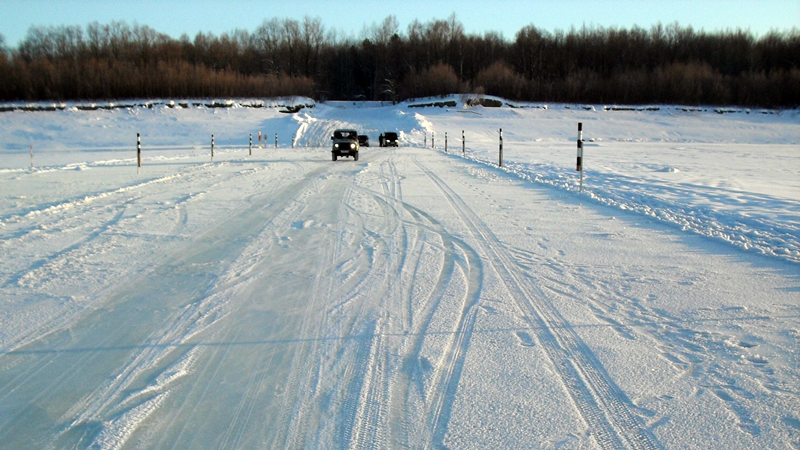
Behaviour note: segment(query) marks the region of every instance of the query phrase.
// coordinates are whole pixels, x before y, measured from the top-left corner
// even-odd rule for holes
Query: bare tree
[[[280,29],[280,45],[281,51],[286,59],[286,72],[290,75],[295,75],[297,71],[297,56],[300,52],[299,47],[301,40],[301,31],[299,22],[292,19],[285,19]]]
[[[254,34],[254,39],[255,45],[260,57],[263,71],[269,73],[277,74],[280,70],[279,53],[281,34],[280,30],[281,26],[277,17],[270,20],[265,19],[261,25],[257,28]]]
[[[384,46],[388,46],[393,36],[397,34],[399,29],[399,25],[397,19],[394,15],[389,15],[378,25],[373,25],[370,39],[377,45]]]
[[[305,16],[302,23],[302,44],[304,58],[305,76],[310,77],[317,75],[320,54],[324,39],[324,28],[319,18],[312,18]]]

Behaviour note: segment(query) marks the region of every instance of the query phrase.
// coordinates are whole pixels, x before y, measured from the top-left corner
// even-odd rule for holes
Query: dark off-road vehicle
[[[332,148],[332,160],[336,161],[338,157],[348,156],[349,157],[353,157],[355,161],[358,161],[359,147],[358,134],[356,130],[348,129],[339,129],[334,131],[332,138],[333,143]]]
[[[395,132],[385,132],[379,136],[379,147],[389,147],[391,146],[396,147],[398,146],[398,134]]]
[[[368,135],[358,135],[359,146],[362,147],[369,147],[369,139]]]

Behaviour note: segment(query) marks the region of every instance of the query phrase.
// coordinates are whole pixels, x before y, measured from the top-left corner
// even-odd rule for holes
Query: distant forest
[[[467,34],[455,14],[444,20],[414,21],[402,32],[394,15],[362,29],[358,39],[324,27],[320,18],[290,19],[266,19],[255,31],[237,30],[217,36],[201,32],[192,38],[184,34],[178,40],[144,25],[115,22],[104,24],[93,22],[86,26],[31,27],[18,48],[8,48],[0,34],[0,101],[51,101],[150,98],[188,98],[308,96],[317,100],[401,100],[458,93],[494,95],[517,101],[581,103],[728,105],[755,107],[797,107],[800,103],[800,30],[774,31],[757,38],[751,32],[740,30],[705,32],[674,24],[630,29],[593,26],[550,32],[529,24],[508,40],[498,33]]]

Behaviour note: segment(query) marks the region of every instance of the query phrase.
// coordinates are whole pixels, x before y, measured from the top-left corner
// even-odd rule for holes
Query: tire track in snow
[[[394,161],[390,160],[380,166],[379,180],[382,195],[366,189],[362,189],[381,209],[384,220],[377,232],[367,232],[378,241],[374,246],[376,255],[386,253],[388,257],[375,259],[373,273],[382,275],[385,294],[379,295],[382,300],[377,306],[378,310],[388,312],[380,315],[375,323],[367,366],[368,372],[359,386],[360,392],[353,432],[345,435],[341,445],[356,448],[382,447],[388,445],[408,446],[407,404],[410,379],[408,375],[414,365],[412,361],[419,360],[426,330],[457,273],[469,272],[466,255],[471,249],[451,238],[437,222],[423,212],[404,203],[398,197],[400,189]],[[422,320],[413,322],[418,326],[412,330],[413,304],[412,292],[413,280],[419,270],[423,245],[433,245],[444,258],[439,273],[420,305],[426,310]],[[457,368],[463,361],[464,345],[459,345],[457,341],[470,332],[458,333],[452,338],[456,343],[446,349],[443,356],[445,369],[440,384],[452,386],[448,379],[458,372]],[[434,407],[439,413],[436,417],[443,417],[444,408],[449,388],[438,389],[441,395],[431,394],[437,401]],[[414,333],[398,345],[396,339],[387,339],[387,332],[395,336],[406,335]],[[391,311],[400,311],[401,321],[391,320]],[[413,341],[412,347],[413,355],[404,355],[409,340]],[[398,280],[406,280],[404,276],[413,278],[408,287],[403,287]],[[423,229],[429,238],[439,242],[423,243]],[[468,321],[456,326],[457,329],[471,329]],[[479,290],[476,282],[471,282],[475,299]],[[468,298],[472,294],[466,291],[463,295]],[[410,244],[409,236],[415,236]],[[427,428],[433,427],[423,421]],[[426,435],[432,436],[429,428]]]
[[[408,335],[412,330],[413,305],[412,288],[417,284],[413,280],[418,271],[423,247],[422,228],[435,228],[431,221],[401,200],[401,178],[397,173],[393,156],[380,165],[378,179],[382,193],[363,189],[382,210],[383,224],[375,235],[380,236],[388,256],[379,263],[384,277],[385,293],[378,307],[380,311],[388,311],[378,318],[369,364],[369,371],[361,393],[352,448],[384,447],[390,444],[408,448],[407,411],[408,378],[404,373],[404,357],[400,356],[404,351],[408,339],[401,339],[399,346],[396,339],[389,339],[387,335],[397,336]],[[436,285],[439,296],[431,295],[424,304],[438,304],[456,264],[453,250],[442,267]],[[413,348],[419,353],[423,339],[424,327],[413,338],[417,343]],[[439,251],[444,250],[444,239],[441,233],[429,233],[441,242],[436,244]],[[392,320],[391,312],[400,311],[400,320]],[[431,319],[429,315],[422,325],[426,328]],[[405,385],[405,389],[396,389],[397,385]]]
[[[559,374],[566,389],[589,428],[591,434],[601,448],[657,449],[661,447],[630,410],[630,402],[622,391],[610,378],[594,354],[552,304],[539,286],[529,277],[522,277],[511,269],[517,266],[516,261],[502,243],[483,222],[442,179],[417,161],[418,165],[441,191],[481,245],[487,256],[531,326],[535,330],[539,341]]]
[[[294,447],[333,444],[341,448],[362,448],[387,446],[391,439],[389,415],[392,408],[393,376],[397,369],[397,348],[387,334],[398,332],[396,318],[391,315],[400,296],[399,278],[409,263],[407,241],[408,227],[418,227],[402,219],[407,210],[385,194],[393,190],[383,184],[384,194],[350,184],[342,186],[341,198],[329,188],[334,204],[339,204],[337,223],[345,223],[345,229],[334,243],[329,265],[322,265],[317,270],[332,271],[330,275],[318,275],[315,280],[330,279],[328,291],[327,323],[318,318],[307,323],[317,323],[317,333],[302,353],[305,365],[303,369],[295,369],[306,375],[292,391],[299,394],[295,399],[285,438],[275,439],[274,446],[283,444]],[[329,414],[319,410],[321,404],[336,404],[332,426],[314,422]],[[372,180],[369,170],[355,180]],[[325,289],[314,287],[315,294],[323,299]],[[336,361],[329,361],[329,355],[336,353]],[[385,178],[378,176],[378,182],[384,183]]]
[[[364,274],[362,282],[346,296],[360,299],[355,317],[364,319],[353,321],[352,334],[364,327],[364,343],[358,345],[356,362],[347,368],[355,373],[347,391],[351,393],[345,405],[341,445],[351,448],[385,447],[388,441],[387,416],[390,390],[386,387],[390,384],[389,362],[391,358],[386,333],[390,332],[394,306],[390,303],[396,299],[397,273],[402,270],[402,265],[405,260],[405,250],[396,248],[396,235],[404,233],[398,211],[388,203],[385,197],[365,188],[354,188],[354,193],[358,193],[360,201],[367,203],[362,208],[350,207],[364,233],[360,245],[368,249],[371,256],[369,270]],[[373,214],[370,206],[380,208],[381,214]],[[379,216],[381,220],[377,224],[372,222]],[[369,299],[380,299],[375,303],[370,303]],[[363,377],[356,374],[363,373]]]
[[[380,165],[380,179],[383,195],[375,199],[384,202],[397,222],[397,231],[401,236],[390,241],[396,245],[399,240],[401,256],[397,262],[390,280],[389,297],[394,301],[393,310],[400,311],[402,321],[389,332],[407,335],[413,332],[414,318],[413,289],[422,286],[417,281],[424,246],[422,216],[412,212],[402,200],[402,178],[397,172],[396,159],[393,154],[389,159]],[[409,447],[407,398],[410,382],[405,362],[408,358],[403,356],[406,338],[400,347],[394,346],[384,352],[385,364],[389,368],[390,362],[395,360],[392,373],[385,373],[381,403],[387,423],[371,423],[373,429],[381,428],[389,442],[399,447]],[[405,220],[406,215],[413,220]],[[414,346],[418,351],[420,346]]]
[[[405,208],[420,221],[418,225],[434,232],[441,242],[441,251],[446,255],[435,285],[423,303],[423,308],[415,316],[415,325],[408,351],[403,358],[403,372],[418,377],[423,376],[418,371],[427,330],[456,276],[460,275],[466,280],[466,288],[463,293],[462,308],[452,332],[451,339],[444,351],[439,364],[443,369],[439,371],[431,385],[431,392],[425,403],[428,405],[427,423],[432,441],[428,444],[441,447],[449,420],[456,389],[478,313],[478,303],[483,277],[483,266],[477,253],[469,245],[453,236],[438,221],[428,214],[410,205],[404,204]],[[410,378],[395,395],[405,405],[410,392]]]
[[[394,445],[409,446],[409,404],[413,383],[422,382],[423,347],[428,329],[443,300],[453,295],[459,295],[463,302],[460,312],[453,322],[453,330],[441,354],[436,371],[427,389],[422,385],[419,392],[426,409],[425,417],[413,425],[422,427],[413,436],[418,443],[421,439],[426,447],[441,446],[452,409],[452,404],[477,315],[477,304],[483,278],[483,268],[476,252],[464,242],[454,237],[435,219],[424,211],[403,202],[399,196],[400,186],[394,161],[390,159],[386,164],[382,164],[380,179],[384,195],[375,199],[390,207],[385,215],[396,216],[401,222],[405,254],[393,272],[409,286],[392,291],[390,285],[388,298],[395,298],[403,304],[393,306],[392,310],[407,311],[401,330],[393,331],[407,335],[402,345],[393,347],[399,365],[391,375],[383,375],[384,384],[371,383],[382,388],[385,407],[381,404],[383,414],[389,414],[394,423],[382,423],[375,420],[363,420],[371,427],[369,438],[358,444],[376,445],[376,428],[389,429],[390,440]],[[439,272],[431,284],[417,282],[425,247],[443,258],[439,263]],[[367,401],[367,409],[379,409],[373,402]],[[378,393],[372,390],[369,398],[379,398]],[[425,284],[427,290],[419,290],[417,286]],[[421,297],[415,309],[415,297]],[[413,242],[409,243],[409,236],[414,236]]]
[[[337,223],[346,223],[345,228],[332,246],[330,265],[325,268],[328,281],[327,299],[332,305],[323,305],[322,310],[327,311],[325,319],[337,317],[340,325],[320,323],[313,344],[310,358],[318,364],[311,371],[315,377],[304,390],[313,396],[307,396],[300,407],[302,417],[294,422],[300,425],[294,428],[294,446],[300,442],[306,445],[321,446],[330,439],[340,447],[352,447],[359,436],[357,422],[364,407],[361,397],[376,380],[376,372],[371,370],[376,364],[375,356],[378,352],[379,340],[377,309],[365,301],[373,297],[368,294],[375,285],[377,258],[382,253],[379,249],[379,235],[368,230],[358,211],[352,205],[360,191],[349,184],[343,187],[342,199],[337,209]],[[319,399],[330,396],[338,399],[334,423],[331,429],[326,430],[324,424],[312,424],[308,422],[309,415],[315,415]],[[336,360],[330,360],[329,356],[333,351],[338,355]],[[325,339],[325,331],[335,339]],[[336,284],[336,279],[340,276],[344,277]]]
[[[269,448],[300,448],[305,446],[305,438],[312,400],[317,394],[317,387],[320,382],[319,366],[314,364],[317,356],[321,353],[320,342],[325,339],[326,328],[324,323],[325,315],[318,313],[329,308],[324,302],[332,299],[334,290],[334,280],[330,273],[342,251],[343,241],[340,237],[342,232],[326,235],[325,244],[321,246],[322,251],[316,267],[311,294],[298,335],[305,338],[297,344],[291,358],[291,366],[284,393],[293,393],[293,397],[286,396],[283,406],[281,416],[277,421],[282,427],[275,435],[270,444]],[[341,206],[346,195],[337,184],[324,189],[326,198],[330,198],[330,204],[336,204],[336,217],[334,222],[337,226],[344,222],[342,218],[346,210]],[[327,185],[333,182],[327,179],[323,182]]]
[[[459,247],[465,254],[468,264],[463,275],[467,280],[467,290],[464,296],[464,304],[456,327],[453,333],[451,343],[446,349],[442,361],[445,368],[438,380],[434,383],[435,389],[431,403],[430,420],[432,431],[432,443],[439,447],[444,447],[444,442],[458,385],[465,362],[467,353],[477,317],[480,291],[480,279],[475,272],[481,265],[476,253],[470,247]]]
[[[385,203],[386,210],[396,221],[395,237],[390,242],[390,254],[397,252],[402,254],[393,271],[394,275],[389,281],[392,285],[389,290],[393,293],[392,299],[399,295],[394,290],[402,291],[406,288],[400,282],[409,262],[409,258],[419,254],[418,239],[415,239],[413,245],[409,244],[410,234],[403,220],[402,211],[396,205],[402,205],[401,177],[397,175],[395,159],[391,157],[380,165],[379,177],[383,194],[382,196],[375,196],[376,201]],[[408,333],[411,328],[412,307],[407,301],[405,305],[394,305],[401,310],[402,320],[400,330],[392,330],[398,332]],[[396,243],[401,240],[399,250]]]
[[[416,234],[412,251],[405,250],[415,258],[398,264],[398,274],[402,275],[404,269],[416,278],[424,246],[429,246],[443,257],[438,274],[427,292],[413,292],[415,282],[407,283],[412,286],[389,297],[400,297],[407,306],[401,306],[402,310],[408,310],[408,317],[404,321],[404,331],[410,333],[403,346],[395,350],[400,352],[400,371],[393,377],[396,381],[383,387],[390,390],[388,400],[393,419],[403,422],[399,424],[385,424],[391,431],[391,442],[402,445],[408,445],[408,403],[413,379],[422,377],[423,373],[418,373],[426,332],[442,302],[450,293],[457,292],[463,303],[459,314],[454,322],[451,337],[442,352],[437,371],[431,383],[428,398],[423,397],[427,409],[426,418],[420,423],[426,430],[426,436],[414,436],[426,440],[426,446],[441,446],[451,412],[454,395],[463,366],[477,315],[477,305],[483,277],[483,268],[476,252],[464,242],[449,234],[440,223],[427,213],[403,202],[392,193],[399,192],[386,182],[386,171],[382,171],[384,198],[397,217],[408,216],[411,220],[403,220],[402,226],[405,236]],[[419,304],[421,309],[413,314],[414,295],[425,297]],[[458,286],[457,278],[463,278],[466,286]],[[395,171],[393,161],[390,165],[390,174]],[[413,233],[405,228],[413,228]]]
[[[125,212],[127,206],[137,200],[137,198],[130,198],[125,201],[119,206],[116,207],[117,210],[114,215],[103,223],[95,227],[91,232],[75,241],[71,244],[55,252],[37,260],[31,263],[24,268],[9,276],[1,287],[6,288],[14,285],[18,285],[23,277],[46,264],[66,255],[79,248],[92,242],[105,233],[114,226],[119,223]]]
[[[405,240],[405,234],[398,211],[388,203],[385,197],[387,191],[382,166],[380,178],[384,196],[380,196],[364,188],[358,190],[381,209],[383,219],[379,230],[374,232],[364,229],[371,239],[376,257],[373,261],[370,278],[384,278],[371,284],[385,293],[376,293],[380,299],[375,310],[361,313],[371,317],[377,312],[378,317],[371,319],[367,329],[373,330],[364,334],[370,341],[368,358],[360,364],[366,371],[363,381],[356,391],[351,391],[355,398],[358,391],[358,404],[352,407],[354,414],[352,431],[348,433],[346,428],[342,444],[352,448],[386,447],[388,440],[386,415],[389,406],[390,360],[390,346],[385,335],[391,331],[392,319],[388,314],[396,308],[390,303],[396,299],[397,279],[407,255],[404,249],[398,249],[395,244],[399,234],[404,235],[398,239]],[[374,294],[365,294],[366,299]],[[355,369],[359,369],[359,364],[355,364]],[[362,217],[365,223],[368,217]],[[362,378],[356,374],[356,379]]]

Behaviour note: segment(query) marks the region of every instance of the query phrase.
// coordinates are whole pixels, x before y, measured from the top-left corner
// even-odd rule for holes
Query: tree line
[[[751,32],[738,29],[712,32],[698,31],[678,24],[625,28],[592,26],[550,32],[534,25],[524,26],[511,40],[498,33],[468,34],[454,13],[445,20],[414,21],[402,32],[394,15],[364,28],[358,37],[344,35],[338,29],[326,29],[320,18],[288,19],[269,18],[253,31],[239,29],[220,35],[200,32],[192,39],[186,34],[176,39],[143,25],[115,21],[108,24],[92,23],[86,26],[31,27],[17,48],[6,48],[0,35],[0,99],[6,101],[122,99],[127,98],[170,98],[306,96],[321,100],[331,99],[400,100],[465,92],[499,96],[512,100],[544,102],[637,104],[660,103],[786,107],[800,106],[800,30],[773,31],[757,39]]]

